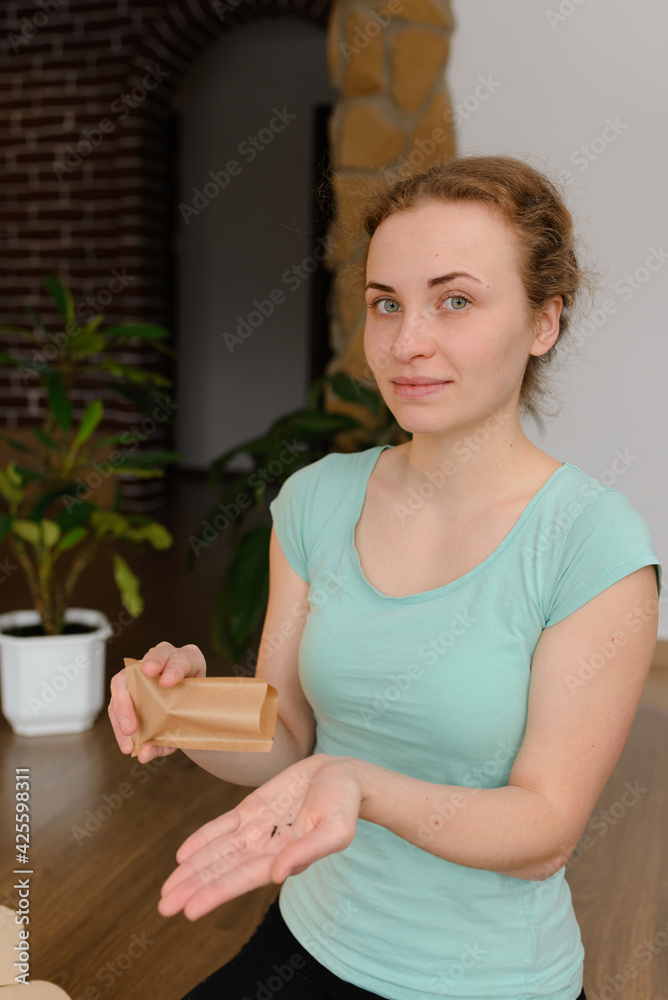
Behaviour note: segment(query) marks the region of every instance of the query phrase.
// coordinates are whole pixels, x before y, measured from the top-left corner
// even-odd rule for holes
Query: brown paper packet
[[[148,745],[195,749],[268,752],[272,749],[278,709],[278,696],[276,688],[257,678],[239,677],[208,677],[186,678],[170,688],[159,684],[159,676],[148,678],[141,671],[142,661],[124,657],[129,692],[133,702],[138,723],[136,731],[131,737],[133,744],[132,756],[136,756],[142,747]]]

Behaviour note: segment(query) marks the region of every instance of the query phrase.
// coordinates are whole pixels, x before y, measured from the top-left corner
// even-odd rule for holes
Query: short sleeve
[[[276,497],[270,502],[269,507],[277,537],[282,550],[293,569],[306,582],[310,582],[307,565],[307,553],[305,544],[307,507],[306,502],[306,490],[310,482],[309,467],[305,467],[292,473],[283,483]]]
[[[662,567],[656,554],[651,533],[645,521],[624,494],[612,489],[598,491],[589,499],[575,516],[566,534],[556,565],[546,618],[545,627],[555,624],[621,579],[645,565],[656,565],[657,593],[660,599],[662,586]]]

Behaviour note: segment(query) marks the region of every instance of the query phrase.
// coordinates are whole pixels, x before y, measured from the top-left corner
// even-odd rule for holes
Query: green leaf
[[[70,290],[65,283],[54,276],[47,276],[44,280],[44,284],[56,303],[56,307],[59,313],[67,320],[74,320],[75,316],[74,304]]]
[[[61,537],[54,550],[54,557],[78,544],[83,538],[87,537],[88,533],[84,527],[74,527]]]
[[[86,332],[95,332],[98,328],[106,315],[102,313],[97,313],[91,321],[83,326],[81,329]]]
[[[374,392],[346,373],[337,373],[330,377],[330,385],[338,397],[346,401],[363,405],[377,417],[380,412],[380,396],[378,392]]]
[[[81,490],[81,485],[75,482],[71,481],[51,490],[39,497],[32,508],[29,512],[29,518],[32,520],[40,520],[44,517],[49,506],[54,500],[64,496],[75,498],[77,490]],[[73,501],[77,506],[83,502],[77,499]]]
[[[43,519],[40,523],[43,541],[47,549],[51,549],[59,540],[61,536],[61,531],[59,526],[55,521],[48,519]]]
[[[167,378],[157,373],[127,365],[111,360],[106,360],[98,363],[97,367],[99,370],[108,371],[133,383],[139,385],[149,384],[158,387],[167,387],[171,385],[171,381]]]
[[[112,534],[118,537],[124,533],[129,526],[127,518],[115,511],[95,509],[90,516],[90,522],[98,534]]]
[[[78,500],[76,504],[59,512],[55,519],[62,531],[66,533],[73,528],[81,526],[87,523],[90,517],[92,512],[96,509],[94,505],[82,500]]]
[[[0,432],[0,438],[4,439],[10,446],[19,451],[30,454],[36,454],[33,450],[20,441]]]
[[[35,522],[17,518],[13,522],[11,528],[12,532],[25,541],[27,541],[34,545],[40,544],[40,531],[39,524]]]
[[[228,524],[218,529],[213,527],[215,521],[221,510],[226,508],[230,503],[234,503],[240,498],[240,494],[244,493],[248,495],[253,492],[248,482],[251,472],[237,475],[228,474],[228,480],[219,498],[209,509],[202,519],[195,539],[208,545],[215,541],[219,535],[226,531]],[[191,572],[195,559],[195,549],[191,544],[187,561],[187,571]],[[238,528],[241,524],[244,517],[250,508],[242,506],[235,522]],[[208,537],[203,537],[205,530]],[[213,530],[215,532],[214,536],[210,537]]]
[[[320,409],[320,399],[322,392],[325,379],[322,377],[318,377],[312,381],[309,391],[309,396],[308,409]]]
[[[258,625],[267,600],[269,580],[269,546],[271,525],[263,525],[252,529],[236,540],[234,554],[214,599],[214,615],[213,640],[214,647],[223,655],[234,660],[244,653]]]
[[[114,484],[114,498],[112,502],[112,511],[116,513],[120,512],[120,508],[122,503],[123,496],[123,492],[120,483],[116,482]]]
[[[20,334],[27,337],[30,337],[30,331],[23,327],[7,324],[0,324],[0,332],[5,333]]]
[[[27,311],[32,317],[35,323],[45,336],[49,340],[50,334],[45,325],[40,315],[36,311],[33,307],[26,307]]]
[[[151,521],[141,525],[133,527],[122,536],[134,542],[147,541],[155,550],[163,550],[169,548],[173,543],[173,537],[166,527],[158,522]]]
[[[22,488],[24,484],[21,474],[21,467],[13,460],[8,463],[6,471],[7,477],[12,485],[17,488]]]
[[[118,433],[101,438],[98,439],[94,444],[94,450],[98,450],[112,444],[123,443],[127,443],[127,439],[129,432],[126,431],[122,433]]]
[[[73,442],[72,448],[78,448],[89,439],[96,429],[102,419],[104,410],[102,402],[97,399],[90,403],[84,412]]]
[[[7,474],[0,469],[0,492],[10,505],[15,505],[19,504],[23,496],[24,491],[19,486],[12,483],[10,476],[8,466]]]
[[[151,414],[155,407],[155,401],[153,395],[149,390],[145,390],[133,385],[129,385],[120,381],[110,381],[99,384],[101,389],[108,389],[129,400],[139,409],[143,412]]]
[[[227,466],[232,458],[241,455],[255,457],[252,450],[253,442],[249,442],[247,446],[243,444],[236,445],[221,454],[215,459],[210,462],[207,470],[209,481],[209,485],[214,485],[222,479],[227,473]]]
[[[84,328],[79,328],[72,336],[69,342],[69,348],[71,353],[78,356],[85,357],[96,355],[104,351],[105,345],[104,339],[100,333]]]
[[[244,453],[254,457],[259,467],[263,464],[270,441],[275,437],[282,436],[285,423],[285,416],[274,423],[266,434],[236,445],[212,461],[208,469],[209,485],[214,486],[218,484],[225,475],[230,475],[225,470],[231,458]],[[291,419],[303,411],[296,411],[289,417]]]
[[[119,554],[113,553],[114,578],[120,594],[122,603],[134,619],[139,616],[143,610],[144,604],[139,589],[139,579],[132,571],[126,561]]]
[[[71,405],[66,393],[59,374],[53,372],[48,379],[47,385],[48,389],[49,403],[52,411],[58,423],[64,431],[68,431],[70,427],[71,417]]]
[[[164,471],[160,469],[131,468],[133,467],[118,466],[120,467],[113,468],[110,474],[115,475],[130,476],[134,476],[138,478],[158,478],[164,476]]]
[[[13,519],[11,515],[8,515],[0,518],[0,543],[8,533],[11,527]]]
[[[90,521],[98,534],[108,533],[118,538],[126,539],[136,543],[147,542],[157,549],[165,549],[173,545],[173,537],[164,525],[138,516],[134,524],[126,517],[114,511],[103,510],[95,510],[90,516]]]
[[[154,340],[151,345],[153,349],[163,354],[174,358],[178,357],[178,351],[164,343],[159,340]]]
[[[147,340],[154,339],[160,339],[169,337],[169,331],[165,328],[156,324],[123,324],[105,328],[105,334],[122,339],[138,338]]]
[[[325,436],[329,437],[341,431],[356,429],[363,426],[358,420],[347,415],[336,413],[313,411],[304,411],[294,417],[290,423],[290,432],[315,437]]]
[[[48,479],[48,476],[36,469],[21,465],[17,465],[16,468],[22,477],[21,484],[23,486],[27,480],[31,480],[44,481]]]
[[[5,364],[28,368],[35,371],[40,371],[37,367],[30,362],[24,359],[15,358],[7,352],[3,350],[0,350],[0,364]]]
[[[40,442],[48,448],[53,450],[58,448],[57,443],[46,432],[39,428],[33,428],[33,434]]]

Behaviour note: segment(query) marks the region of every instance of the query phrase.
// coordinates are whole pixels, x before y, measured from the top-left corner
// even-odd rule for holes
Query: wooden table
[[[86,734],[28,739],[14,735],[4,721],[0,729],[2,768],[2,806],[0,903],[15,910],[18,897],[12,887],[14,768],[30,767],[33,871],[30,901],[31,979],[47,979],[62,986],[74,1000],[179,1000],[194,984],[230,958],[251,935],[279,888],[271,885],[228,903],[197,921],[159,916],[156,907],[161,884],[174,867],[174,853],[186,836],[204,822],[236,804],[249,790],[218,781],[179,752],[145,766],[119,753],[105,712]],[[585,988],[589,999],[668,1000],[668,867],[666,863],[668,715],[641,706],[625,749],[566,871],[585,947]]]

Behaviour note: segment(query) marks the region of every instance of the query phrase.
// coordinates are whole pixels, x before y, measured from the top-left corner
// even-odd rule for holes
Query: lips
[[[444,384],[452,380],[440,380],[424,377],[414,376],[416,377],[402,377],[392,380],[395,384],[406,385],[431,385]]]
[[[429,397],[437,395],[445,389],[448,385],[453,384],[452,381],[446,381],[436,382],[432,381],[419,384],[413,384],[404,382],[394,381],[392,382],[394,394],[400,399],[407,400],[415,400]]]

